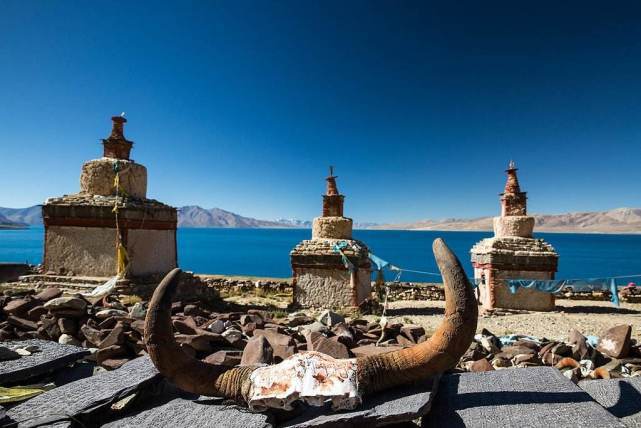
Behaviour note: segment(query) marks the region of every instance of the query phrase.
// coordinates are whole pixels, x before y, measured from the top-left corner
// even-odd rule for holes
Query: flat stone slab
[[[247,427],[268,428],[273,427],[269,416],[261,413],[253,413],[246,408],[231,405],[215,404],[221,401],[207,397],[201,397],[195,400],[191,400],[184,398],[175,398],[163,404],[146,408],[132,415],[127,416],[101,426],[105,428],[113,428],[130,427],[134,428],[147,427],[208,427],[243,428]]]
[[[34,345],[38,347],[39,351],[15,360],[3,361],[0,365],[0,385],[13,384],[51,372],[62,368],[90,354],[88,350],[76,346],[60,344],[56,342],[38,339],[32,339],[21,341],[12,341],[0,342],[0,346],[7,347],[13,349]]]
[[[613,415],[621,419],[627,426],[641,426],[641,376],[632,378],[601,380],[588,380],[579,382],[579,386],[591,396],[597,402]]]
[[[7,411],[7,418],[0,422],[0,426],[12,422],[16,424],[11,427],[25,428],[39,426],[54,426],[58,427],[69,426],[73,419],[82,425],[96,426],[95,415],[99,411],[107,409],[115,402],[135,392],[153,384],[162,378],[148,357],[141,357],[127,363],[117,370],[105,372],[64,385],[37,396]]]
[[[396,423],[407,422],[417,419],[429,412],[439,383],[439,376],[425,382],[413,385],[401,387],[379,393],[370,397],[365,397],[362,405],[351,411],[334,412],[329,405],[317,408],[311,407],[301,415],[279,426],[290,428],[329,427],[336,428],[360,426],[375,427]]]
[[[428,412],[438,384],[438,377],[424,383],[396,389],[370,397],[363,405],[352,411],[333,412],[329,404],[323,407],[308,407],[296,417],[278,425],[278,427],[296,428],[309,427],[329,427],[336,428],[361,426],[374,427],[415,420]],[[191,400],[187,398],[170,396],[168,400],[159,404],[157,399],[149,403],[140,411],[103,425],[104,428],[163,426],[208,427],[242,428],[249,427],[274,427],[273,418],[268,414],[254,413],[243,407],[222,403],[221,399],[206,397]]]
[[[430,413],[423,418],[422,427],[494,427],[505,426],[558,428],[563,427],[592,426],[597,427],[623,427],[623,423],[590,398],[590,396],[555,369],[550,367],[532,367],[528,368],[513,368],[488,372],[455,374],[443,376]]]

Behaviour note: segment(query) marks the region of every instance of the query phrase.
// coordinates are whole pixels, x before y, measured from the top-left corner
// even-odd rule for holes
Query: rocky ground
[[[224,298],[209,305],[200,300],[178,300],[172,306],[172,316],[176,339],[187,353],[209,362],[232,366],[240,364],[274,364],[300,351],[315,350],[339,358],[357,357],[391,351],[420,343],[427,339],[441,321],[444,310],[444,301],[391,301],[385,317],[326,311],[288,311],[285,303],[292,300],[283,287],[266,290],[255,286],[238,294],[231,288],[222,293]],[[557,366],[575,381],[583,378],[633,376],[641,376],[641,328],[641,304],[624,303],[618,309],[607,302],[559,300],[555,312],[497,311],[480,317],[475,341],[461,360],[457,369],[474,371],[542,365]],[[145,354],[145,346],[142,339],[147,302],[133,296],[113,295],[91,303],[78,294],[62,296],[61,290],[51,287],[38,292],[25,290],[0,296],[0,340],[40,338],[89,348],[97,364],[107,369],[115,369],[132,359]],[[0,357],[4,359],[20,358],[5,349]]]
[[[196,357],[213,363],[231,366],[242,364],[273,364],[299,351],[314,350],[339,358],[355,357],[391,351],[419,343],[429,338],[442,319],[445,304],[442,284],[391,284],[385,323],[381,321],[382,306],[375,304],[365,310],[375,315],[347,312],[293,311],[287,308],[291,300],[291,282],[270,278],[252,278],[185,275],[172,309],[175,337],[185,351]],[[641,375],[641,303],[632,303],[641,299],[641,286],[620,291],[621,306],[617,308],[609,302],[609,296],[601,292],[579,294],[567,289],[557,298],[557,310],[550,312],[499,310],[479,317],[476,339],[456,369],[475,371],[541,365],[557,366],[575,381],[582,378]],[[112,295],[93,302],[69,289],[65,294],[55,286],[28,282],[17,288],[5,287],[0,298],[0,341],[37,338],[77,345],[91,350],[94,363],[111,371],[144,353],[143,332],[147,302],[140,297],[114,290]],[[0,360],[21,357],[0,347]],[[609,341],[604,348],[603,340]]]

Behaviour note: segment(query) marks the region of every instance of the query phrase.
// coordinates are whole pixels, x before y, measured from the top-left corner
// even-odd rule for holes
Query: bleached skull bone
[[[291,410],[294,402],[300,400],[314,406],[321,406],[330,399],[334,410],[353,409],[361,403],[361,397],[358,391],[357,378],[357,359],[335,359],[327,355],[317,352],[310,351],[296,354],[275,365],[257,368],[251,375],[248,404],[251,409],[258,411],[263,411],[269,408],[275,408]]]

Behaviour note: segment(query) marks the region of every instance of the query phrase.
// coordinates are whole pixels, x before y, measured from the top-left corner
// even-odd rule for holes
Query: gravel
[[[507,311],[505,315],[495,315],[488,317],[479,316],[477,332],[485,328],[497,335],[522,334],[557,340],[565,340],[570,330],[574,327],[585,335],[600,335],[603,331],[616,325],[627,324],[634,326],[641,326],[641,303],[624,303],[618,308],[608,302],[600,301],[582,301],[558,300],[556,311],[546,312]],[[428,334],[432,333],[442,320],[445,305],[445,301],[395,301],[388,304],[387,316],[392,323],[416,324],[424,327]],[[633,328],[632,337],[641,343],[641,328]],[[365,316],[370,321],[377,320],[376,316]]]

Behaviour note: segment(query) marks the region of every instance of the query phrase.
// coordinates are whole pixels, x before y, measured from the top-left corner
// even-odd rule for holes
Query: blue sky
[[[516,159],[523,189],[529,192],[529,211],[551,213],[641,206],[641,2],[541,1],[537,2],[221,1],[147,2],[3,1],[0,16],[0,153],[4,178],[0,193],[0,206],[19,207],[42,202],[46,197],[77,192],[81,162],[101,156],[99,141],[110,133],[110,115],[127,112],[126,136],[135,142],[132,157],[149,168],[149,196],[177,206],[189,204],[218,207],[258,218],[294,217],[307,219],[319,214],[327,166],[335,165],[341,191],[346,194],[346,214],[358,221],[384,222],[449,217],[496,215],[508,159]]]

